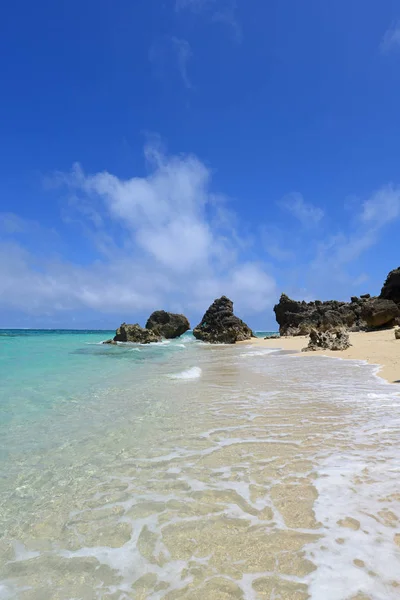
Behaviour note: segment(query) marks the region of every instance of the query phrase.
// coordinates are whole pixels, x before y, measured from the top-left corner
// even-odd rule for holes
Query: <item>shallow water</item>
[[[59,334],[0,340],[2,391],[0,503],[0,598],[37,599],[209,599],[366,600],[388,600],[400,597],[400,447],[400,399],[397,389],[374,376],[374,368],[360,362],[314,357],[304,357],[247,346],[228,347],[197,344],[188,336],[166,345],[107,347],[96,344],[107,335],[99,333]]]

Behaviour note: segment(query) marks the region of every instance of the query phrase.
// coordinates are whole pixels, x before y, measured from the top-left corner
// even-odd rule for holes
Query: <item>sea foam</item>
[[[250,351],[252,352],[241,353],[240,356],[245,357],[264,356],[273,353],[277,352],[281,349],[269,348],[263,348],[265,349]]]
[[[194,367],[188,369],[176,374],[170,374],[169,377],[170,379],[181,380],[188,380],[197,379],[201,377],[202,371],[200,367]]]

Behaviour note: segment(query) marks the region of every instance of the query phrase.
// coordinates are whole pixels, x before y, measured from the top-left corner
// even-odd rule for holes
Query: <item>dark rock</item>
[[[176,338],[182,335],[191,328],[188,320],[184,315],[171,313],[162,310],[153,312],[146,324],[146,329],[152,330],[158,335],[168,339]]]
[[[251,329],[241,320],[233,314],[233,302],[223,295],[220,299],[215,300],[206,312],[200,324],[194,328],[193,333],[196,338],[211,343],[216,343],[233,344],[239,341],[251,339],[254,335]]]
[[[389,273],[381,291],[380,298],[393,301],[397,304],[400,304],[400,267],[396,268]]]
[[[278,334],[274,334],[267,336],[263,339],[267,340],[276,339],[280,339],[281,336]]]
[[[380,298],[373,298],[367,301],[366,301],[362,309],[362,317],[365,321],[368,328],[390,327],[394,325],[396,318],[400,316],[400,309],[393,301]]]
[[[107,344],[114,345],[118,343],[113,340],[114,339],[109,339],[109,340],[103,342],[103,344]]]
[[[303,352],[310,351],[315,351],[325,349],[335,351],[339,351],[348,349],[351,346],[348,333],[345,329],[341,329],[334,331],[321,332],[314,329],[310,333],[310,337],[308,346],[302,350]]]
[[[127,342],[144,344],[148,344],[153,342],[157,342],[161,341],[161,336],[155,332],[151,330],[143,328],[137,324],[129,324],[123,323],[116,332],[113,342]]]
[[[396,324],[400,325],[400,312],[395,309],[394,303],[400,308],[400,267],[390,272],[383,287],[379,298],[373,297],[368,294],[363,294],[359,298],[355,296],[351,297],[351,302],[326,301],[322,302],[318,300],[309,303],[292,300],[286,294],[282,294],[279,302],[274,308],[281,336],[310,334],[311,330],[315,329],[322,332],[339,328],[343,328],[353,331],[359,331],[392,326]]]
[[[396,339],[400,339],[400,329],[396,329],[395,332],[395,337]]]
[[[288,336],[309,335],[312,330],[326,331],[342,327],[357,331],[367,328],[362,316],[362,307],[366,301],[355,297],[353,298],[351,303],[332,301],[299,302],[291,299],[285,294],[282,294],[279,302],[274,308],[276,319],[280,327],[280,336]]]

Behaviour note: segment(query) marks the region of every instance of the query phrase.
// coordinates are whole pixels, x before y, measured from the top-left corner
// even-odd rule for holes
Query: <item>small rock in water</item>
[[[124,323],[117,329],[115,336],[113,340],[109,340],[103,343],[112,344],[118,342],[127,342],[144,344],[148,344],[153,342],[157,342],[161,341],[161,336],[154,331],[142,328],[140,325],[136,324],[132,325]]]
[[[303,352],[310,351],[315,351],[325,349],[335,351],[339,351],[348,349],[351,346],[348,333],[345,329],[341,329],[334,331],[320,332],[316,330],[312,330],[310,333],[310,337],[308,346],[302,350]]]
[[[173,339],[179,337],[191,328],[188,320],[184,315],[171,313],[161,310],[152,313],[146,324],[146,328],[167,339]]]

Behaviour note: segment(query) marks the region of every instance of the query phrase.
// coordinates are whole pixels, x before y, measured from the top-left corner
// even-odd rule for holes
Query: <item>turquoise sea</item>
[[[230,347],[208,345],[195,341],[190,332],[177,340],[144,346],[135,345],[105,346],[100,343],[114,333],[110,331],[63,331],[0,330],[0,599],[43,600],[218,599],[355,600],[388,600],[399,598],[400,580],[400,398],[397,389],[377,377],[375,368],[364,363],[275,351],[255,341]]]

